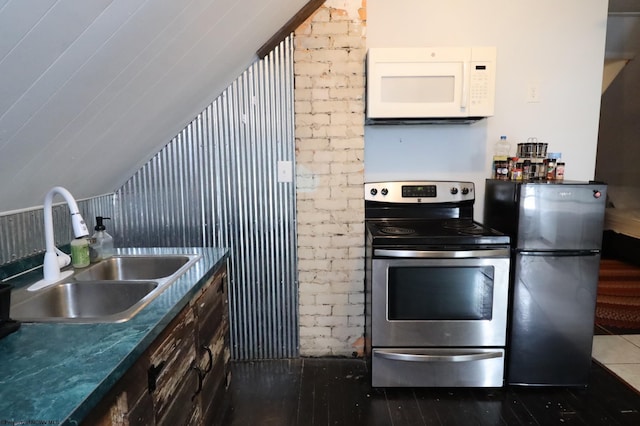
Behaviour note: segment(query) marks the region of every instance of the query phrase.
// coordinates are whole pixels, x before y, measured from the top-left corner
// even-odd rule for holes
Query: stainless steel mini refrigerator
[[[519,182],[487,180],[485,193],[484,224],[509,235],[512,242],[510,285],[509,337],[507,344],[507,383],[517,385],[548,386],[587,386],[590,368],[600,256],[607,185],[602,183],[562,181]]]

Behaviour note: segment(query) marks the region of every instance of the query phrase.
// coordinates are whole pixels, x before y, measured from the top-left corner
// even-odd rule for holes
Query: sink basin
[[[13,293],[10,311],[11,318],[23,322],[96,323],[105,323],[124,322],[132,318],[173,283],[196,262],[200,259],[200,255],[160,255],[118,255],[76,272],[67,279],[40,290],[29,291],[24,287]]]
[[[78,281],[113,280],[153,280],[167,277],[172,275],[189,262],[190,257],[181,255],[163,255],[159,256],[116,256],[102,261],[79,272],[75,272],[74,279]]]
[[[158,287],[158,283],[150,281],[117,281],[96,281],[92,282],[67,282],[54,285],[39,292],[33,296],[11,307],[11,316],[15,319],[27,322],[33,321],[38,322],[59,322],[64,319],[74,322],[89,322],[93,319],[101,319],[102,323],[107,317],[113,322],[127,319],[135,313],[135,305],[146,297]]]

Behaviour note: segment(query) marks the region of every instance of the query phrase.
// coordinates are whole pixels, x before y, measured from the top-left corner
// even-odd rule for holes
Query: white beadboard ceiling
[[[256,59],[256,51],[306,4],[305,0],[0,0],[0,213],[42,205],[45,193],[54,185],[64,186],[78,199],[112,192],[176,135]]]

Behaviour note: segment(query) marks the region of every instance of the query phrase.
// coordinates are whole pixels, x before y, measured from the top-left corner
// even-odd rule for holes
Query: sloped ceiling
[[[630,61],[635,59],[640,51],[640,3],[636,0],[611,0],[609,4],[609,15],[607,23],[607,30],[603,76],[602,93],[604,93],[609,86]]]
[[[78,199],[112,192],[180,131],[256,59],[256,51],[305,5],[306,0],[40,0],[0,0],[0,213],[42,205],[45,193],[54,185],[64,186]]]

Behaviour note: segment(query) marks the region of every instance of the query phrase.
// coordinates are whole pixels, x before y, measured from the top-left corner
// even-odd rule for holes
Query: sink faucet
[[[43,288],[56,282],[72,274],[74,271],[68,271],[61,273],[60,268],[69,265],[71,258],[66,254],[55,247],[53,225],[52,202],[56,193],[62,195],[69,207],[74,233],[77,238],[90,235],[88,229],[80,213],[75,200],[69,191],[62,187],[55,186],[46,194],[44,202],[44,228],[46,249],[45,253],[43,266],[44,278],[28,288],[29,291],[33,291]]]

